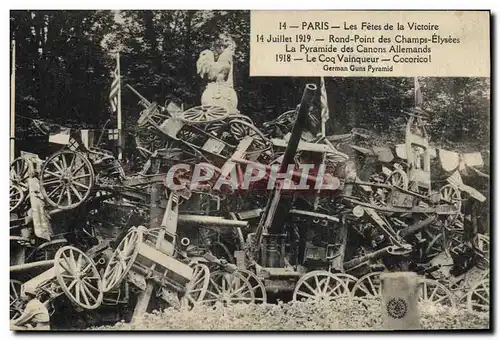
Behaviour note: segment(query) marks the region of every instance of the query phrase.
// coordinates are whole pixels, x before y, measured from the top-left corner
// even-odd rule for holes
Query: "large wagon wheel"
[[[258,150],[262,150],[266,149],[271,145],[268,139],[256,126],[252,124],[247,121],[239,119],[232,119],[229,123],[230,131],[235,139],[239,141],[243,139],[244,137],[249,136],[253,137],[254,140],[253,143]]]
[[[475,253],[478,258],[477,266],[483,269],[489,269],[490,247],[490,240],[489,236],[482,234],[477,234],[473,239],[473,245]]]
[[[462,213],[449,225],[445,226],[444,230],[445,234],[445,250],[451,257],[453,253],[454,254],[459,254],[465,251],[468,246],[466,240],[466,236],[464,222]]]
[[[446,305],[453,308],[456,307],[455,300],[451,291],[443,285],[437,281],[429,279],[424,278],[418,281],[419,286],[418,291],[419,293],[418,302],[425,305],[433,304],[437,304]]]
[[[92,165],[88,159],[80,153],[68,150],[63,150],[54,154],[45,161],[40,172],[40,182],[41,192],[46,201],[55,208],[66,210],[75,208],[85,201],[90,195],[94,182],[94,171]]]
[[[135,140],[137,149],[142,157],[148,159],[156,150],[161,149],[166,147],[167,142],[163,140],[161,136],[157,133],[155,128],[151,127],[146,128],[146,129],[138,131]]]
[[[255,303],[254,289],[248,280],[241,274],[237,272],[230,273],[223,271],[217,271],[210,274],[210,278],[206,296],[202,303],[207,304],[213,304],[217,302],[227,305],[240,303],[244,303],[248,304]]]
[[[10,212],[11,212],[17,209],[22,203],[25,197],[22,188],[19,186],[11,183],[10,186]]]
[[[34,252],[34,256],[36,261],[49,260],[54,259],[55,255],[59,249],[63,247],[68,245],[68,241],[65,239],[56,239],[41,244],[36,248]]]
[[[193,268],[193,276],[190,282],[186,286],[186,292],[181,301],[181,305],[191,307],[198,304],[202,302],[207,292],[208,287],[210,278],[210,273],[209,269],[205,264],[197,263],[193,263],[189,265]]]
[[[455,185],[451,184],[447,184],[440,189],[440,199],[446,203],[454,206],[455,210],[454,212],[446,217],[445,223],[445,227],[452,225],[459,215],[461,210],[461,204],[462,206],[460,190]]]
[[[264,283],[255,275],[252,271],[243,269],[237,269],[236,272],[242,275],[245,279],[244,283],[240,283],[240,286],[246,282],[247,282],[251,285],[253,293],[255,299],[254,302],[257,303],[267,303],[267,295]]]
[[[178,118],[182,121],[191,124],[205,124],[223,120],[229,116],[229,111],[222,107],[210,105],[203,105],[199,106],[193,107],[185,111],[178,115]]]
[[[131,229],[118,245],[105,269],[103,277],[103,292],[107,292],[113,289],[121,282],[132,266],[139,252],[139,246],[142,242],[143,238],[143,232],[138,228],[131,228]]]
[[[63,291],[70,300],[79,306],[86,309],[97,309],[101,304],[103,297],[102,283],[101,278],[94,262],[84,253],[78,249],[71,246],[65,246],[57,251],[55,258],[55,263],[54,268],[57,280]]]
[[[21,294],[21,288],[23,283],[17,280],[11,279],[10,280],[10,320],[14,320],[18,318],[22,313],[24,309],[24,304],[20,298]]]
[[[408,188],[408,178],[407,174],[403,171],[399,169],[395,169],[387,179],[386,183],[389,183],[394,186],[402,189],[407,190]]]
[[[380,276],[381,272],[373,272],[365,275],[360,278],[356,283],[353,288],[352,292],[352,296],[355,297],[367,300],[378,299],[381,294],[381,285]]]
[[[489,313],[490,305],[490,293],[489,280],[483,280],[475,285],[471,289],[467,295],[467,308],[471,313],[483,315]]]
[[[26,159],[20,157],[15,159],[10,165],[10,179],[13,184],[18,186],[24,191],[28,191],[29,187],[28,188],[29,170],[29,165]]]
[[[331,301],[341,297],[350,297],[349,289],[342,279],[335,275],[326,271],[318,270],[307,273],[300,278],[297,283],[293,293],[293,301],[307,300],[322,301]]]
[[[349,274],[343,273],[334,273],[333,275],[338,278],[342,280],[347,286],[351,293],[354,286],[358,280],[355,276]]]

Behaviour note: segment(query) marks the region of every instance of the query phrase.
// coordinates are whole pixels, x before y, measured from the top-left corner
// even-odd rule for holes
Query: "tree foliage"
[[[250,11],[202,11],[182,10],[166,11],[154,10],[132,11],[11,11],[11,33],[16,42],[16,114],[44,119],[66,126],[100,128],[108,118],[114,123],[108,100],[112,70],[115,65],[114,52],[119,48],[122,76],[122,110],[126,129],[133,129],[141,109],[137,104],[138,100],[123,84],[131,84],[148,99],[162,104],[169,97],[179,98],[186,107],[198,105],[205,85],[196,72],[196,61],[200,52],[207,48],[220,53],[224,36],[230,36],[236,44],[234,81],[239,100],[239,111],[252,117],[258,124],[295,107],[299,102],[306,83],[313,82],[319,85],[319,78],[269,77],[249,77]],[[406,117],[402,112],[413,106],[413,78],[378,78],[326,77],[326,83],[331,117],[327,127],[330,134],[348,132],[354,127],[364,127],[391,135],[394,140],[402,141]],[[424,101],[424,108],[431,112],[429,124],[433,141],[439,145],[459,149],[489,149],[490,103],[490,81],[486,78],[420,78]],[[19,121],[19,128],[25,132],[27,122]],[[319,108],[319,90],[315,104]]]

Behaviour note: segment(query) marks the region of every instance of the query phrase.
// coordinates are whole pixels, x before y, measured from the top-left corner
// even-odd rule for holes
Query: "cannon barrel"
[[[386,247],[378,250],[363,256],[360,256],[353,259],[344,263],[344,269],[351,269],[361,264],[371,260],[376,260],[388,254],[393,251],[395,251],[396,247],[392,246],[388,246]]]
[[[14,272],[19,272],[33,269],[40,268],[50,267],[54,265],[54,260],[42,260],[44,261],[39,261],[33,262],[17,265],[10,266],[9,270],[11,273]]]
[[[225,219],[221,217],[213,216],[197,215],[193,215],[183,214],[178,216],[178,223],[197,224],[203,226],[211,226],[232,228],[237,227],[242,227],[244,228],[248,226],[248,222],[244,221],[235,220],[229,219]]]
[[[150,102],[144,97],[136,90],[130,85],[128,84],[126,84],[126,87],[130,89],[134,94],[140,98],[140,102],[144,107],[145,108],[149,107],[151,104],[151,102]]]
[[[295,157],[301,137],[303,129],[307,126],[307,121],[309,114],[310,106],[315,92],[318,87],[314,84],[307,84],[302,97],[288,143],[284,153],[279,172],[282,173],[286,173],[289,165],[294,164]],[[268,231],[269,234],[282,234],[285,220],[288,215],[292,205],[290,198],[280,198],[278,193],[275,190],[269,198],[266,210],[270,209],[274,201],[277,201],[277,205],[274,213],[270,213],[275,216],[268,216],[269,210],[263,215],[264,220],[270,220],[270,225]]]
[[[413,235],[418,232],[425,227],[429,225],[436,220],[437,216],[436,215],[432,215],[422,221],[420,221],[402,230],[399,234],[402,238],[405,238],[409,236]]]
[[[293,164],[294,160],[301,137],[303,129],[307,126],[307,121],[311,103],[315,92],[318,87],[314,84],[307,84],[302,97],[300,104],[298,108],[298,113],[293,126],[289,140],[289,142],[286,148],[280,168],[280,172],[286,172],[288,165]]]

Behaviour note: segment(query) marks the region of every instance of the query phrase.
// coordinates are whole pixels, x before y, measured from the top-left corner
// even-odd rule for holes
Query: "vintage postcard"
[[[491,39],[489,11],[366,11],[154,10],[10,10],[10,330],[21,331],[104,330],[108,331],[179,330],[297,331],[490,329],[490,285]]]

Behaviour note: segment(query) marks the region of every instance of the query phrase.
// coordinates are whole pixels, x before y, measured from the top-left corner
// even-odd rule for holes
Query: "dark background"
[[[131,84],[148,99],[162,104],[170,95],[179,98],[186,108],[200,104],[201,95],[205,84],[196,73],[196,61],[200,52],[208,48],[216,52],[221,50],[221,33],[231,36],[237,44],[234,71],[240,111],[252,117],[257,125],[295,107],[299,103],[305,83],[312,82],[319,84],[319,78],[263,77],[249,77],[249,42],[250,18],[249,11],[164,11],[156,10],[134,11],[17,11],[10,12],[11,34],[16,41],[16,115],[37,118],[72,128],[101,128],[109,118],[114,124],[117,118],[112,116],[108,98],[111,82],[111,73],[115,63],[113,51],[121,50],[122,111],[125,127],[131,133],[141,110],[137,104],[137,98],[123,84]],[[398,143],[403,142],[406,117],[401,111],[412,107],[414,102],[413,78],[367,78],[325,77],[331,118],[327,127],[328,134],[348,133],[353,127],[367,128],[383,134],[385,138]],[[419,78],[424,100],[423,108],[431,112],[429,123],[431,141],[434,145],[457,151],[484,151],[490,149],[490,78]],[[31,127],[28,119],[17,117],[17,153],[21,149],[34,152],[46,147],[46,137],[37,137],[38,132]],[[134,148],[133,143],[127,143],[127,148]],[[319,108],[319,90],[316,101]]]

